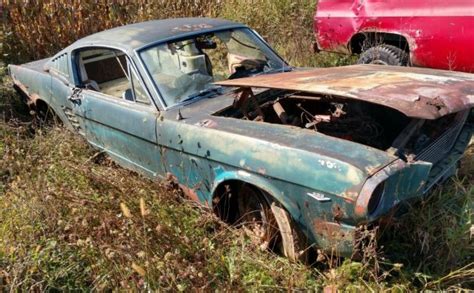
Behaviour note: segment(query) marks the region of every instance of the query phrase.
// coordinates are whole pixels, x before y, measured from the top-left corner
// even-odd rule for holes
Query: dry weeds
[[[7,80],[0,87],[0,290],[104,290],[119,287],[123,289],[218,290],[303,290],[340,289],[366,291],[473,288],[474,284],[473,247],[469,232],[472,225],[474,194],[474,149],[468,151],[458,176],[433,192],[431,197],[413,206],[408,214],[383,231],[382,239],[373,239],[371,230],[367,230],[367,241],[362,262],[333,260],[330,256],[321,255],[321,259],[331,260],[315,267],[306,267],[257,249],[245,235],[222,224],[208,211],[183,199],[179,191],[120,168],[92,149],[79,138],[59,128],[48,129],[40,128],[31,120]],[[78,38],[96,31],[122,24],[158,18],[182,16],[219,16],[243,22],[260,31],[292,65],[311,66],[341,65],[349,62],[350,58],[327,54],[314,55],[309,48],[312,42],[311,22],[315,0],[278,1],[266,0],[223,1],[211,0],[179,1],[99,1],[95,4],[82,1],[42,1],[35,3],[3,0],[2,59],[9,62],[20,62],[50,56]]]

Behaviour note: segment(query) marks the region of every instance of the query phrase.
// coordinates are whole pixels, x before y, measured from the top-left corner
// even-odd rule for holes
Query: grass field
[[[87,145],[81,138],[60,128],[40,128],[31,118],[11,86],[11,81],[4,76],[4,67],[0,71],[0,291],[33,290],[104,290],[114,288],[148,290],[155,289],[181,291],[193,289],[231,291],[277,290],[284,291],[299,289],[314,291],[329,289],[376,291],[399,291],[474,288],[474,247],[471,233],[474,199],[474,148],[468,149],[457,176],[432,192],[429,198],[413,206],[408,213],[383,231],[381,239],[369,242],[362,261],[332,260],[309,266],[294,263],[265,251],[260,251],[245,234],[223,224],[207,210],[185,199],[180,191],[165,182],[154,182],[119,167]],[[3,58],[6,62],[17,62],[44,57],[90,30],[113,26],[121,22],[130,22],[152,18],[161,12],[169,16],[186,15],[215,15],[242,21],[261,31],[277,50],[295,66],[330,66],[350,63],[352,58],[330,54],[314,54],[309,51],[311,41],[311,20],[315,2],[310,0],[287,1],[216,1],[200,0],[201,10],[183,0],[151,9],[144,1],[137,1],[127,9],[118,5],[103,15],[94,27],[81,22],[74,27],[72,36],[64,36],[66,27],[48,23],[46,14],[52,11],[65,18],[72,13],[61,9],[61,1],[49,3],[48,7],[12,7],[20,14],[13,14],[3,28],[8,32],[2,40]],[[28,36],[43,35],[52,28],[61,38],[56,42],[38,37],[27,44]],[[100,16],[103,6],[98,9],[73,1],[75,8]],[[25,27],[11,28],[17,23],[24,23]]]

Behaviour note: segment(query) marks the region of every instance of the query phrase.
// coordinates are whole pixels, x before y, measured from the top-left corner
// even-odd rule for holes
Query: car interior
[[[242,31],[227,31],[197,36],[189,39],[159,44],[143,51],[139,54],[161,93],[166,105],[173,105],[185,99],[193,93],[197,93],[209,87],[212,82],[229,79],[243,77],[253,73],[261,72],[267,63],[268,59],[258,46]]]
[[[194,40],[186,40],[178,42],[165,44],[158,46],[152,50],[148,50],[141,55],[143,61],[146,65],[149,72],[152,77],[159,85],[159,89],[167,105],[174,104],[188,94],[199,90],[214,81],[213,74],[213,67],[209,56],[198,46]]]
[[[77,64],[81,81],[84,87],[114,97],[144,103],[150,103],[134,72],[130,69],[127,58],[123,52],[109,49],[98,49],[97,48],[84,50],[79,52]],[[133,92],[132,90],[133,83]]]

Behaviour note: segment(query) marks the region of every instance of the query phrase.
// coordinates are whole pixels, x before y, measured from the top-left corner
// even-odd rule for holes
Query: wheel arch
[[[33,108],[37,110],[43,109],[47,110],[50,109],[54,111],[50,104],[43,99],[39,97],[35,99],[34,98],[32,105]]]
[[[252,174],[242,170],[235,172],[229,172],[219,177],[212,193],[212,209],[222,220],[230,224],[238,224],[242,217],[238,200],[240,187],[247,184],[261,192],[264,197],[270,197],[268,202],[267,202],[279,231],[280,239],[278,240],[281,245],[281,253],[293,261],[301,261],[304,263],[309,263],[309,259],[313,259],[313,251],[309,241],[312,236],[311,232],[307,229],[303,228],[299,222],[298,208],[290,201],[284,195],[271,181],[271,180],[257,174]],[[241,184],[238,188],[234,190],[236,184]]]
[[[287,210],[291,217],[295,218],[294,214],[297,209],[284,195],[284,193],[280,190],[273,184],[269,180],[258,175],[247,172],[248,171],[239,170],[238,171],[226,172],[217,177],[213,186],[214,186],[211,192],[211,196],[210,200],[209,205],[212,209],[216,208],[215,199],[223,195],[223,191],[225,191],[225,185],[248,184],[264,192],[274,200],[283,206]]]
[[[359,54],[365,49],[369,48],[371,44],[385,44],[394,46],[399,48],[409,53],[411,52],[413,45],[410,38],[402,33],[396,32],[367,31],[359,32],[353,35],[350,40],[347,47],[348,47],[351,53]]]
[[[64,114],[58,109],[56,109],[52,103],[49,103],[44,99],[38,96],[34,99],[31,99],[31,104],[28,104],[29,108],[34,111],[36,116],[41,120],[43,120],[43,122],[48,121],[48,123],[52,123],[55,125],[62,124],[69,128],[69,121],[63,117]]]
[[[46,100],[40,97],[37,97],[34,101],[32,105],[33,110],[38,111],[36,112],[44,111],[44,113],[47,113],[48,112],[55,116],[58,116],[58,112],[52,104],[47,102]]]
[[[37,109],[42,107],[51,108],[51,107],[48,102],[37,94],[28,92],[27,87],[18,81],[15,81],[13,85],[13,86],[16,91],[31,110],[35,110],[36,111]]]

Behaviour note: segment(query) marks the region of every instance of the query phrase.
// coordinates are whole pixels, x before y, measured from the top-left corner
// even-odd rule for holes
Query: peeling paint
[[[317,234],[321,235],[322,237],[326,239],[330,242],[347,240],[351,241],[353,238],[353,234],[352,236],[349,232],[348,234],[343,228],[342,230],[341,224],[326,221],[318,219],[315,219],[313,225],[314,223],[314,228]]]

